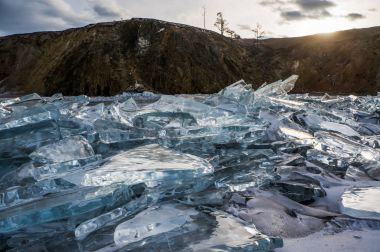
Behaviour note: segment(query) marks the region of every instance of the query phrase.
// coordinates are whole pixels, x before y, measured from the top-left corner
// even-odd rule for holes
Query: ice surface
[[[82,175],[80,183],[85,186],[106,186],[115,183],[123,182],[124,184],[131,185],[141,183],[151,184],[154,186],[161,184],[175,184],[189,180],[193,180],[212,173],[213,169],[212,165],[200,158],[189,154],[180,153],[160,146],[156,145],[147,145],[127,151],[112,157],[102,166],[95,170],[88,171]],[[74,174],[75,179],[65,178],[69,181],[73,182],[78,180],[79,176]]]
[[[279,81],[266,85],[255,91],[255,95],[260,96],[281,96],[285,95],[291,91],[295,86],[296,81],[298,80],[299,76],[295,75],[293,75],[287,79],[283,81]]]
[[[282,247],[282,240],[278,238],[265,236],[261,233],[252,225],[246,225],[240,220],[232,216],[229,216],[217,211],[213,212],[206,209],[202,211],[198,211],[193,208],[179,205],[180,204],[166,204],[159,207],[154,207],[142,212],[132,219],[121,224],[116,228],[114,236],[115,242],[118,247],[128,246],[135,251],[149,251],[153,249],[160,251],[172,250],[173,251],[187,251],[190,249],[193,251],[211,251],[216,248],[220,251],[232,251],[236,250],[247,251],[269,251],[275,248]]]
[[[222,96],[236,101],[242,104],[247,105],[252,105],[254,101],[254,93],[252,87],[252,85],[249,85],[244,82],[244,80],[241,80],[225,88],[218,93],[218,94]]]
[[[304,236],[328,226],[353,227],[342,223],[342,212],[346,223],[364,223],[369,228],[378,227],[379,211],[377,202],[380,173],[380,101],[379,97],[333,96],[313,96],[306,94],[290,94],[299,76],[292,76],[288,79],[263,86],[255,90],[243,81],[239,81],[214,94],[206,95],[158,95],[151,93],[125,93],[112,97],[63,96],[41,97],[35,94],[13,99],[1,99],[0,107],[0,250],[23,251],[111,251],[115,250],[140,251],[224,251],[269,251],[281,245],[281,239],[274,236],[293,237]]]
[[[91,146],[85,138],[81,136],[74,136],[72,137],[66,138],[57,142],[52,144],[46,145],[38,149],[34,152],[29,155],[32,160],[36,162],[43,163],[54,163],[63,162],[71,160],[80,159],[86,158],[94,155],[94,152]]]
[[[380,187],[367,187],[361,188],[355,187],[345,191],[342,196],[341,203],[341,211],[345,214],[351,216],[355,218],[364,219],[371,219],[380,220],[380,204],[379,200],[380,194]]]

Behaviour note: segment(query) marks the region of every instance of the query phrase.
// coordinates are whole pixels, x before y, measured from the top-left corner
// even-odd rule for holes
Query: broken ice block
[[[178,96],[174,96],[164,95],[156,102],[148,105],[144,107],[144,110],[149,110],[149,109],[161,112],[179,112],[188,113],[194,116],[194,114],[205,113],[211,109],[211,107],[205,104],[203,104],[194,100]]]
[[[81,120],[85,123],[91,125],[98,119],[102,118],[104,115],[104,105],[105,104],[101,103],[94,106],[89,107],[85,107],[80,110],[76,113],[75,117]]]
[[[345,191],[342,196],[341,201],[341,211],[342,213],[355,218],[364,219],[371,219],[380,220],[380,204],[379,200],[380,196],[380,187],[355,187]]]
[[[130,126],[122,123],[104,120],[98,120],[94,121],[94,126],[95,130],[99,133],[99,139],[102,143],[109,144],[114,143],[131,141],[142,140],[157,139],[158,135],[157,131],[147,128],[143,128]]]
[[[84,215],[87,218],[91,218],[93,215],[106,208],[112,208],[118,205],[128,202],[131,198],[133,193],[129,187],[120,184],[106,187],[78,187],[49,194],[39,197],[26,198],[26,199],[14,206],[11,205],[0,210],[0,233],[9,233],[26,227],[56,220]]]
[[[132,112],[136,111],[140,109],[135,100],[132,97],[130,98],[126,101],[122,103],[119,104],[120,110],[124,111],[125,112]]]
[[[7,158],[11,157],[13,158],[28,157],[29,154],[38,148],[44,145],[57,141],[60,137],[60,133],[55,122],[51,121],[44,121],[46,122],[41,122],[32,126],[28,125],[20,128],[7,130],[3,136],[0,132],[0,158]]]
[[[266,85],[263,87],[259,89],[254,92],[256,96],[280,96],[285,95],[288,93],[294,88],[295,84],[299,77],[298,75],[293,75],[287,79],[283,81],[278,81],[271,84]]]
[[[42,166],[30,168],[29,167],[28,171],[23,171],[27,174],[31,175],[34,179],[38,181],[46,179],[58,178],[78,171],[83,171],[96,168],[100,164],[102,160],[101,155],[95,155],[85,158],[80,158],[72,160],[59,162],[59,163],[46,164]]]
[[[105,213],[94,218],[86,221],[82,223],[75,229],[75,233],[76,239],[81,240],[85,238],[91,233],[104,227],[108,225],[111,225],[117,222],[127,218],[145,209],[156,202],[158,198],[158,195],[152,195],[144,195],[137,199],[132,200],[125,205],[112,210],[112,211]]]
[[[31,159],[37,162],[42,163],[56,163],[79,159],[87,158],[94,155],[94,152],[91,146],[85,138],[81,136],[72,136],[59,141],[55,143],[44,146],[38,149],[34,152],[29,155]]]
[[[346,138],[345,137],[335,133],[330,133],[321,131],[314,134],[316,140],[317,140],[315,145],[317,149],[321,149],[328,152],[341,157],[346,158],[357,158],[358,161],[369,162],[374,161],[378,161],[380,157],[380,152],[377,150],[370,147],[364,145],[359,142]]]
[[[135,242],[140,241],[148,237],[153,236],[171,231],[182,226],[193,219],[190,217],[197,214],[197,212],[194,208],[180,209],[180,205],[163,205],[159,207],[153,207],[137,215],[132,219],[125,222],[119,225],[115,230],[114,237],[116,245],[120,245],[127,244]]]
[[[41,104],[41,105],[28,108],[19,112],[13,112],[10,117],[1,120],[0,125],[0,138],[6,135],[11,137],[11,134],[14,134],[35,128],[38,128],[38,123],[41,123],[47,121],[57,120],[60,115],[60,113],[57,107],[53,105],[49,104]]]
[[[254,101],[255,96],[253,91],[252,86],[245,83],[244,80],[239,80],[241,81],[236,82],[221,90],[218,94],[222,96],[236,101],[242,104],[247,105],[252,105]]]
[[[313,131],[317,131],[320,130],[336,132],[349,137],[360,137],[360,134],[356,131],[350,127],[344,124],[333,122],[327,121],[325,120],[321,117],[315,114],[309,113],[296,113],[294,116],[299,123],[304,126]]]
[[[226,111],[231,113],[235,113],[243,114],[247,113],[247,107],[239,102],[239,101],[231,99],[221,95],[217,94],[218,95],[212,95],[208,98],[206,100],[204,103],[208,105],[212,106],[218,109]]]
[[[33,101],[41,101],[42,99],[38,94],[34,93],[26,95],[25,96],[19,97],[12,99],[8,99],[4,101],[0,102],[0,107],[3,106],[9,106],[13,105],[20,104]]]
[[[282,238],[269,237],[259,232],[254,225],[245,225],[244,222],[230,215],[214,210],[208,208],[197,210],[191,207],[178,204],[166,204],[157,207],[153,207],[140,213],[133,218],[119,225],[116,229],[114,235],[115,244],[119,248],[125,247],[133,251],[150,251],[154,250],[159,251],[213,251],[216,247],[218,251],[269,251],[283,246]]]
[[[177,184],[181,181],[190,181],[195,182],[196,179],[209,174],[213,173],[213,167],[205,160],[195,156],[181,153],[154,144],[139,147],[122,153],[112,157],[102,166],[94,170],[88,171],[80,175],[77,174],[73,177],[65,177],[69,181],[76,181],[85,186],[104,186],[121,182],[128,185],[132,185],[142,183],[150,184],[154,186],[162,184]]]
[[[181,127],[196,126],[197,124],[197,120],[191,114],[182,112],[147,112],[147,113],[136,115],[133,119],[133,126],[139,128],[149,128],[158,130],[164,127],[169,127],[174,124],[179,126],[177,127]]]

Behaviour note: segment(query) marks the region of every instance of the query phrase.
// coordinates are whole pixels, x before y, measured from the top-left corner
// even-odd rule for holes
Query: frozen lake
[[[380,227],[380,207],[377,202],[380,197],[380,97],[332,96],[311,96],[307,94],[288,94],[293,88],[299,76],[292,76],[286,80],[264,85],[256,91],[241,80],[215,94],[205,95],[160,95],[147,92],[138,94],[126,93],[113,97],[64,97],[58,94],[51,97],[41,97],[35,94],[0,101],[0,250],[92,251],[269,251],[282,247],[287,252],[287,244],[298,251],[306,248],[308,236],[317,245],[316,237],[326,234],[331,245],[342,236],[362,231],[372,243]]]

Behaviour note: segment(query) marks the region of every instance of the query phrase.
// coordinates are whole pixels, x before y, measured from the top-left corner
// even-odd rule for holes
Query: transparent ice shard
[[[1,106],[0,107],[0,119],[3,119],[10,116],[11,112],[10,109],[7,109]]]
[[[49,104],[41,105],[39,106],[35,106],[21,111],[12,113],[11,116],[4,119],[0,123],[0,135],[6,134],[6,133],[10,134],[10,132],[14,133],[18,132],[16,129],[23,128],[19,131],[31,129],[33,126],[38,127],[36,124],[47,121],[56,120],[60,117],[60,113],[57,107],[53,105]]]
[[[279,128],[280,132],[290,138],[293,138],[303,140],[311,140],[315,138],[312,135],[307,132],[300,130],[291,128],[284,126],[280,126]]]
[[[136,111],[140,109],[135,100],[132,97],[130,98],[124,102],[119,104],[120,110],[121,110],[125,112],[132,112]]]
[[[239,102],[238,100],[234,100],[226,97],[222,95],[216,94],[218,95],[210,95],[210,97],[208,97],[204,103],[211,106],[221,110],[229,112],[235,114],[240,113],[238,114],[243,114],[247,113],[247,107]]]
[[[364,145],[359,142],[346,138],[338,134],[334,133],[322,132],[315,132],[315,137],[317,141],[316,144],[316,148],[321,149],[341,157],[346,158],[357,158],[358,161],[369,162],[374,161],[378,161],[380,157],[380,152],[377,150]]]
[[[247,105],[252,105],[254,101],[254,93],[252,87],[252,85],[249,85],[244,82],[244,80],[239,80],[241,81],[236,82],[221,90],[218,94],[222,96],[236,101],[242,104]]]
[[[29,94],[21,97],[19,97],[12,99],[8,99],[4,101],[0,102],[0,107],[3,106],[9,106],[13,105],[20,104],[32,101],[40,101],[43,99],[38,94],[34,93],[33,94]]]
[[[30,174],[34,179],[38,181],[42,180],[62,177],[66,175],[80,171],[94,169],[101,164],[102,160],[101,154],[88,157],[84,158],[79,158],[67,161],[64,161],[56,163],[50,163],[37,167],[30,168],[24,173]]]
[[[114,103],[106,107],[105,110],[103,117],[98,119],[103,119],[108,121],[112,121],[121,123],[125,125],[132,126],[132,114],[130,113],[137,111],[137,105],[133,99],[134,98],[130,98],[130,99],[123,103]]]
[[[133,119],[133,126],[139,128],[147,128],[159,130],[164,127],[170,127],[170,125],[176,124],[180,127],[184,127],[193,126],[197,125],[197,121],[195,117],[188,113],[180,112],[147,112],[147,113],[136,115]]]
[[[196,210],[193,208],[177,204],[166,204],[160,206],[151,208],[140,213],[134,218],[119,225],[116,229],[114,235],[115,245],[120,248],[124,247],[134,251],[166,250],[183,251],[210,251],[216,248],[220,251],[269,251],[284,246],[281,238],[269,237],[261,233],[252,225],[246,225],[240,220],[232,216],[211,209],[207,209]]]
[[[305,126],[309,129],[313,131],[323,130],[326,131],[337,132],[343,135],[350,137],[360,137],[360,134],[349,126],[344,124],[328,121],[325,120],[321,117],[315,114],[309,113],[296,113],[295,117],[296,117],[298,122]]]
[[[153,195],[147,194],[149,195],[144,195],[137,199],[132,200],[125,205],[121,207],[116,208],[109,212],[100,215],[92,219],[86,221],[80,224],[75,230],[75,235],[76,239],[81,240],[85,239],[88,235],[108,225],[111,225],[115,223],[131,216],[145,209],[158,201],[158,195]]]
[[[84,107],[76,113],[75,117],[81,120],[87,124],[91,125],[98,119],[103,117],[104,115],[104,104],[102,103],[89,107]]]
[[[45,180],[36,183],[23,186],[15,186],[8,188],[1,192],[1,200],[0,209],[4,209],[34,201],[40,199],[45,195],[54,193],[58,193],[67,189],[73,188],[74,185],[60,180]]]
[[[194,208],[189,208],[184,210],[180,209],[177,205],[163,205],[159,207],[153,207],[139,214],[132,219],[121,224],[117,227],[114,234],[115,244],[119,246],[125,244],[127,244],[140,241],[148,237],[153,236],[171,231],[182,226],[187,222],[191,222],[191,216],[197,214]]]
[[[349,126],[333,122],[323,121],[320,125],[321,129],[326,130],[337,132],[338,132],[341,134],[351,137],[360,137],[360,134],[351,128]]]
[[[152,186],[156,186],[162,184],[178,184],[179,181],[183,182],[196,179],[209,174],[213,173],[213,167],[204,159],[188,154],[180,153],[154,144],[140,147],[127,151],[112,157],[102,166],[95,170],[91,170],[80,175],[76,174],[73,178],[65,177],[69,181],[74,180],[85,186],[106,186],[115,183],[121,182],[128,185],[132,185],[140,183],[145,183]]]
[[[148,105],[143,108],[146,110],[150,110],[162,112],[179,112],[188,113],[194,116],[195,114],[204,113],[208,112],[211,108],[211,107],[205,104],[198,102],[194,100],[178,96],[174,96],[164,95],[156,102]]]
[[[99,139],[102,143],[109,144],[121,142],[126,142],[130,141],[143,140],[141,141],[155,139],[158,137],[158,133],[154,130],[147,128],[143,128],[130,126],[122,123],[116,122],[112,122],[105,120],[98,120],[94,122],[94,127],[96,131],[99,135]]]
[[[91,146],[85,138],[81,136],[71,136],[73,137],[66,138],[59,141],[42,147],[37,150],[29,155],[30,158],[36,162],[43,163],[57,163],[62,162],[79,159],[83,159],[95,155],[95,154]]]
[[[27,124],[19,127],[18,126],[9,128],[8,129],[0,130],[0,160],[7,159],[3,161],[11,164],[13,160],[21,158],[27,158],[30,153],[34,151],[38,148],[44,145],[57,141],[61,136],[58,125],[55,120],[49,120],[40,121],[39,122]]]
[[[342,213],[355,218],[364,219],[371,219],[380,220],[380,205],[379,201],[380,193],[380,187],[355,187],[345,191],[342,196],[341,201],[341,209]]]
[[[108,207],[111,208],[118,204],[127,203],[131,198],[133,193],[129,187],[116,184],[108,187],[79,187],[60,191],[55,193],[48,194],[43,197],[38,197],[23,201],[17,205],[4,208],[0,210],[0,233],[8,233],[30,226],[61,219],[84,215],[90,218],[99,211]]]
[[[269,84],[255,91],[255,95],[258,96],[281,96],[285,95],[291,91],[294,88],[295,84],[299,77],[298,75],[293,75],[287,79],[283,81],[278,81],[271,84]]]

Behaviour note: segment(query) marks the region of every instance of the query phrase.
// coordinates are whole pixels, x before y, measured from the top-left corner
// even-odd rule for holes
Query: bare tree
[[[225,33],[232,39],[237,39],[241,38],[240,35],[238,35],[235,31],[231,30],[228,28],[226,28]]]
[[[253,34],[254,32],[255,39],[255,43],[257,48],[258,48],[260,44],[260,40],[264,37],[265,31],[264,31],[262,26],[258,23],[257,23],[255,27],[252,30]]]
[[[231,30],[228,28],[226,28],[225,33],[232,38],[233,38],[233,37],[235,33],[235,32]]]
[[[214,26],[220,31],[221,35],[225,35],[224,34],[227,30],[228,29],[227,26],[228,25],[227,21],[223,18],[223,14],[222,12],[218,12],[217,14],[217,18],[215,23]]]

